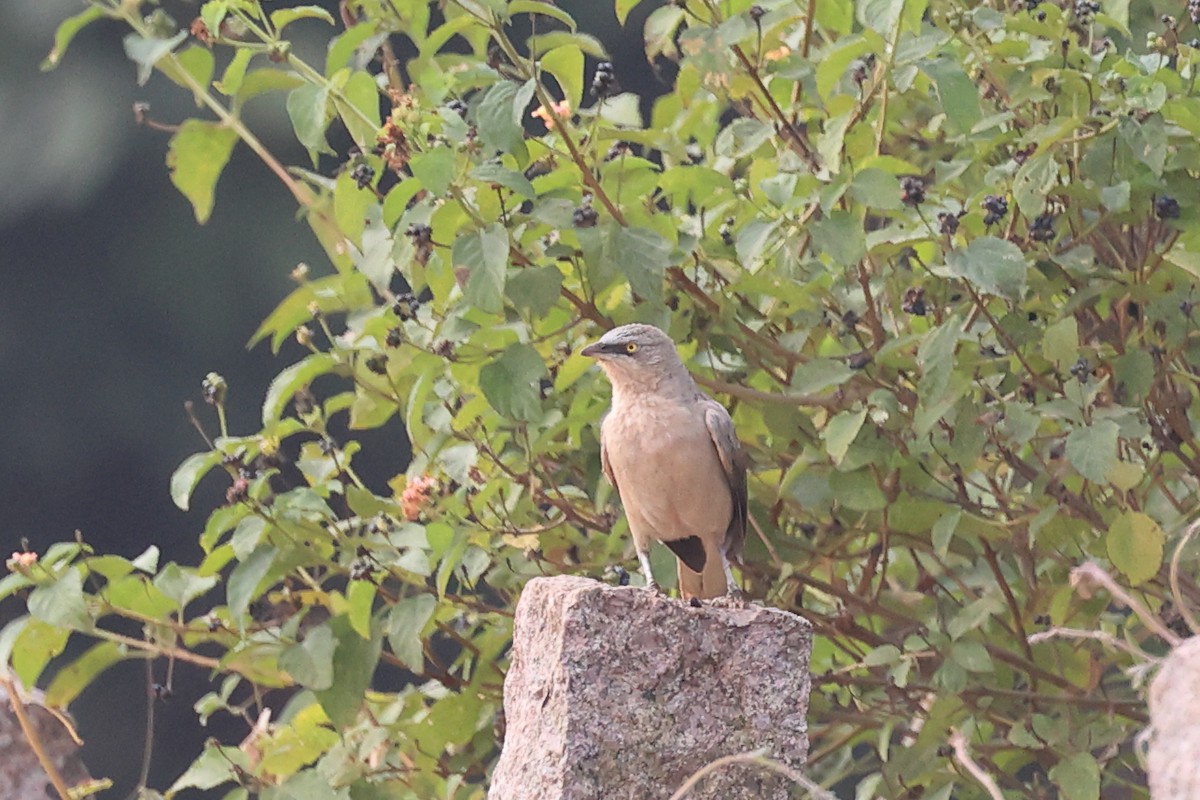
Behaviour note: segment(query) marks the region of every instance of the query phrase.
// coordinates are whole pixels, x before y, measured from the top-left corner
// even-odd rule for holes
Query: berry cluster
[[[1167,195],[1161,195],[1156,198],[1154,206],[1156,216],[1162,220],[1179,218],[1181,211],[1180,205],[1176,199]]]
[[[1075,0],[1073,7],[1074,14],[1081,23],[1089,23],[1094,15],[1101,11],[1101,4],[1096,0]]]
[[[1192,22],[1197,25],[1200,25],[1200,0],[1189,0],[1187,6],[1187,12]]]
[[[356,186],[360,189],[370,186],[375,176],[375,171],[372,167],[365,163],[360,163],[353,168],[351,173],[351,177],[355,182]]]
[[[939,212],[937,216],[940,231],[943,235],[952,236],[958,231],[961,214],[952,214],[948,212]]]
[[[447,108],[460,116],[460,117],[465,118],[468,111],[468,107],[466,103],[459,99],[454,99],[447,104]]]
[[[1091,366],[1088,360],[1081,356],[1070,369],[1070,374],[1078,380],[1082,384],[1087,383],[1092,371]]]
[[[406,321],[415,318],[420,305],[420,303],[416,296],[407,292],[397,295],[393,307],[393,311],[398,318],[402,321]]]
[[[1030,224],[1029,235],[1032,240],[1039,242],[1046,242],[1052,240],[1055,235],[1054,227],[1055,215],[1048,213],[1043,213],[1034,219]]]
[[[919,205],[925,201],[926,197],[926,186],[924,180],[918,177],[912,176],[906,176],[901,181],[902,201],[905,205],[914,206]]]
[[[588,228],[593,227],[597,224],[598,218],[598,214],[591,204],[591,195],[585,195],[584,199],[580,206],[575,208],[572,217],[572,222],[575,228]]]
[[[902,310],[906,313],[916,316],[925,316],[928,310],[925,298],[925,293],[923,287],[911,287],[905,291],[902,306]]]
[[[418,223],[412,223],[404,234],[411,239],[415,252],[414,257],[418,264],[424,266],[428,261],[433,249],[432,230],[429,225]]]
[[[386,375],[388,362],[387,356],[383,354],[376,354],[371,356],[366,360],[365,365],[368,370],[374,374],[379,375]]]
[[[591,94],[595,97],[602,99],[618,93],[620,88],[616,80],[613,64],[607,61],[598,62],[591,87]]]
[[[386,332],[385,342],[386,346],[393,349],[399,347],[403,342],[403,330],[399,327],[392,327]]]
[[[1000,196],[996,195],[986,195],[981,204],[982,208],[987,212],[984,218],[985,225],[989,226],[994,224],[1004,217],[1008,211],[1008,205],[1007,200]]]

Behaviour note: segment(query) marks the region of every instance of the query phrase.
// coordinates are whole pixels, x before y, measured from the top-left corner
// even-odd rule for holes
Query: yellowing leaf
[[[1106,539],[1107,552],[1110,560],[1125,576],[1131,585],[1137,585],[1154,576],[1161,565],[1164,551],[1164,532],[1155,520],[1142,512],[1126,512],[1111,524]]]
[[[232,152],[237,136],[236,132],[219,124],[190,118],[182,124],[170,141],[166,162],[171,175],[171,181],[192,204],[197,221],[202,224],[208,220],[213,206],[215,185]]]

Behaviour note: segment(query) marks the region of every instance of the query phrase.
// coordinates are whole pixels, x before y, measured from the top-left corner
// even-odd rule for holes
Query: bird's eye
[[[638,344],[633,342],[626,343],[625,349],[628,354],[632,354],[636,352],[639,348]]]

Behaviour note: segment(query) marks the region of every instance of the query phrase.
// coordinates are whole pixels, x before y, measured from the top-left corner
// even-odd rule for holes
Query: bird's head
[[[673,341],[659,328],[645,324],[628,324],[610,330],[596,342],[584,348],[580,354],[595,358],[616,388],[657,388],[666,379],[691,384],[691,380],[679,357]]]

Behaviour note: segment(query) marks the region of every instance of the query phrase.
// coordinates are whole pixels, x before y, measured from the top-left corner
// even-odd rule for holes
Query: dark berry
[[[926,198],[926,187],[925,183],[921,178],[913,176],[906,176],[901,180],[902,200],[905,205],[914,206],[918,205],[924,202]]]
[[[928,310],[924,294],[924,289],[920,287],[911,287],[906,290],[903,300],[902,310],[907,313],[917,316],[925,316]]]
[[[588,228],[593,227],[597,224],[598,214],[591,206],[588,202],[576,208],[573,213],[572,218],[573,225],[578,228]]]
[[[371,372],[377,375],[386,375],[388,360],[386,356],[382,354],[377,354],[368,358],[365,363],[366,368]]]
[[[989,226],[996,223],[1006,215],[1008,211],[1008,204],[1006,199],[1001,196],[995,195],[987,195],[980,205],[986,212],[984,219],[985,225]]]
[[[445,339],[435,344],[433,348],[433,352],[438,355],[449,360],[454,359],[455,351],[453,344]]]
[[[872,356],[869,352],[863,351],[849,357],[847,364],[852,370],[859,370],[864,368],[872,361]]]
[[[1055,218],[1054,214],[1044,213],[1037,217],[1031,222],[1029,234],[1031,239],[1038,242],[1046,242],[1051,240],[1055,237],[1054,224]]]
[[[1156,216],[1160,219],[1175,219],[1179,218],[1181,211],[1178,201],[1173,197],[1166,195],[1161,195],[1156,198],[1154,207]]]
[[[360,163],[352,169],[351,176],[360,190],[370,186],[375,177],[375,169],[364,163]]]
[[[397,294],[393,307],[393,311],[400,320],[406,321],[415,317],[420,305],[419,300],[411,293],[406,293]]]
[[[604,157],[604,161],[611,161],[616,159],[631,152],[631,147],[628,142],[620,141],[616,141],[609,149]]]
[[[1187,317],[1190,318],[1194,310],[1195,304],[1191,299],[1180,302],[1179,307],[1180,311]]]
[[[553,160],[549,158],[545,158],[533,162],[523,173],[526,179],[531,180],[549,174],[553,169],[555,165]]]
[[[1200,25],[1200,0],[1189,0],[1187,6],[1187,10],[1189,17],[1194,24]]]
[[[944,235],[951,236],[956,233],[959,227],[959,223],[960,215],[946,212],[939,212],[937,216],[940,232]]]
[[[364,581],[371,580],[372,574],[372,569],[370,563],[364,559],[356,559],[351,565],[349,571],[349,578],[353,581]]]
[[[427,224],[414,223],[406,230],[405,234],[413,240],[414,244],[421,244],[431,242],[432,228]]]
[[[463,101],[458,99],[454,99],[447,104],[447,108],[457,114],[461,117],[465,118],[468,111],[468,105]]]
[[[401,328],[397,327],[392,327],[387,332],[385,339],[386,346],[390,348],[398,348],[403,342],[403,332]]]
[[[1091,374],[1091,365],[1087,359],[1081,356],[1069,370],[1071,375],[1073,376],[1082,384],[1087,382]]]
[[[762,6],[755,4],[748,9],[748,14],[752,21],[759,23],[766,13],[765,9]]]
[[[602,61],[596,67],[591,88],[592,95],[601,99],[612,96],[620,91],[620,87],[616,80],[615,73],[612,63],[607,61]]]

